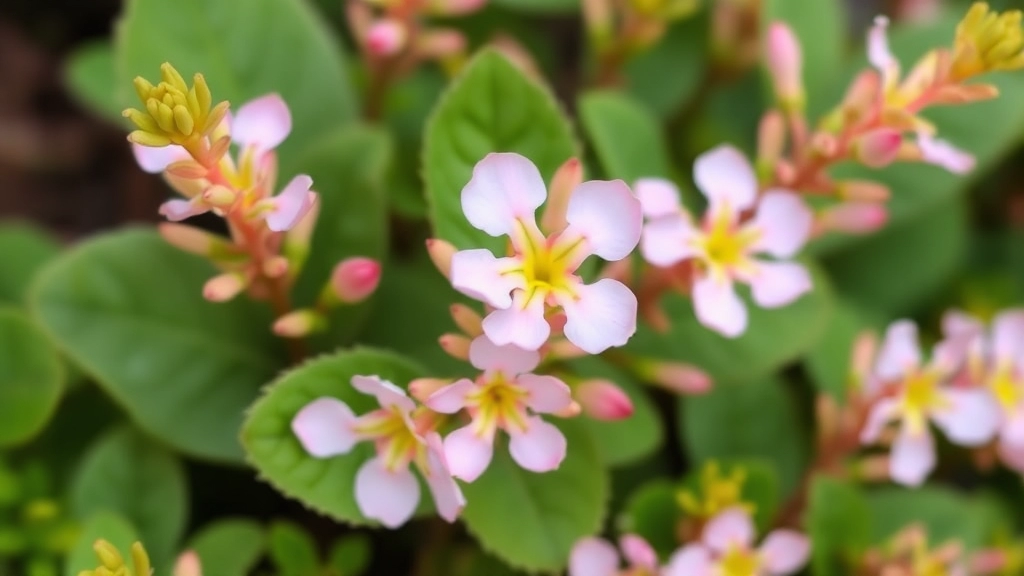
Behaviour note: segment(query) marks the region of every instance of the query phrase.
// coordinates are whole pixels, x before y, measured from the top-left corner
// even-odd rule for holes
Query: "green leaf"
[[[301,527],[296,524],[285,521],[276,521],[271,524],[269,530],[269,555],[274,565],[278,569],[280,576],[316,576],[320,570],[320,561],[315,542],[309,534]]]
[[[100,539],[105,539],[115,546],[125,558],[129,557],[131,545],[138,540],[137,532],[130,522],[121,515],[108,511],[102,511],[95,514],[85,521],[82,531],[75,545],[67,557],[64,573],[65,576],[77,576],[81,571],[92,570],[101,565],[93,549],[94,543]]]
[[[644,105],[661,119],[668,118],[693,97],[706,78],[710,24],[708,18],[701,15],[672,23],[664,36],[657,44],[634,57],[625,66],[627,89],[634,99]]]
[[[157,80],[162,62],[171,62],[186,79],[196,72],[203,73],[211,89],[215,101],[228,100],[235,109],[251,99],[273,92],[279,93],[288,104],[292,114],[293,128],[291,136],[279,149],[283,163],[298,150],[355,118],[357,106],[340,45],[328,27],[307,2],[300,0],[186,0],[171,2],[156,0],[132,0],[127,3],[117,30],[115,45],[118,99],[122,106],[139,106],[131,83],[135,75]]]
[[[362,533],[352,533],[341,537],[335,541],[331,548],[328,559],[328,565],[336,572],[330,576],[359,576],[365,573],[371,562],[373,551],[371,542],[368,536]]]
[[[216,272],[208,263],[170,247],[154,231],[134,229],[98,237],[81,244],[47,266],[35,284],[31,301],[37,318],[62,349],[117,401],[140,428],[192,456],[237,464],[243,458],[237,437],[244,409],[256,395],[259,386],[271,379],[283,364],[280,344],[269,331],[270,317],[261,305],[242,299],[226,304],[211,304],[201,297],[202,284]]]
[[[46,263],[56,257],[60,251],[60,247],[56,240],[40,229],[27,223],[13,222],[3,222],[0,226],[0,254],[4,254],[0,261],[0,304],[23,304],[26,300],[29,286],[37,273]]]
[[[374,399],[355,390],[350,384],[353,375],[375,375],[401,386],[422,375],[421,368],[392,353],[363,348],[318,358],[284,374],[266,389],[266,393],[249,410],[242,432],[242,440],[250,461],[265,479],[287,496],[300,500],[308,507],[339,520],[357,524],[369,523],[356,506],[354,494],[355,475],[359,467],[374,454],[373,447],[367,443],[360,444],[350,454],[326,459],[317,459],[307,454],[291,430],[291,421],[299,410],[313,400],[327,395],[345,401],[357,415],[377,408]]]
[[[808,502],[807,531],[813,543],[811,563],[814,574],[818,576],[845,576],[852,569],[851,561],[858,559],[868,544],[871,517],[869,516],[864,495],[855,484],[825,476],[816,476],[811,485]]]
[[[427,217],[428,208],[424,190],[424,180],[420,165],[424,131],[427,119],[447,84],[447,79],[440,71],[432,68],[421,67],[396,86],[389,92],[386,108],[386,119],[396,142],[396,168],[390,172],[389,199],[392,210],[408,218],[423,219]]]
[[[678,538],[679,524],[684,515],[677,501],[677,494],[680,488],[677,483],[666,479],[656,479],[642,486],[629,497],[616,524],[620,533],[634,533],[643,537],[658,553],[663,560],[667,558],[681,546]]]
[[[922,524],[927,530],[930,545],[938,545],[950,539],[957,539],[969,550],[974,550],[988,544],[994,520],[987,500],[962,494],[946,488],[928,486],[923,488],[911,489],[892,487],[877,490],[868,494],[867,503],[873,521],[870,541],[880,544],[901,530],[915,523]]]
[[[509,457],[507,441],[503,437],[496,442],[493,461],[483,475],[472,483],[462,486],[468,503],[463,513],[463,518],[469,531],[481,544],[483,548],[499,557],[512,566],[532,571],[558,571],[565,567],[572,547],[577,539],[597,533],[605,514],[610,492],[609,476],[602,464],[596,444],[582,425],[576,419],[557,422],[568,441],[568,454],[557,471],[539,474],[523,470]]]
[[[492,50],[486,50],[473,59],[442,99],[427,125],[424,146],[424,166],[431,220],[436,235],[463,249],[483,247],[498,251],[504,246],[502,239],[491,237],[471,226],[461,209],[461,190],[470,180],[474,165],[491,152],[516,152],[530,159],[538,167],[544,179],[549,180],[559,166],[578,153],[571,126],[547,89],[530,80],[503,56]]]
[[[67,84],[78,101],[103,118],[120,124],[123,120],[121,113],[122,107],[117,97],[117,84],[114,49],[110,41],[105,39],[88,42],[80,45],[70,54],[65,64],[64,73]]]
[[[690,300],[674,293],[664,295],[661,303],[672,324],[668,333],[659,333],[642,323],[637,333],[625,347],[632,355],[649,357],[670,361],[691,363],[707,371],[718,385],[745,383],[765,376],[799,357],[813,346],[823,334],[828,324],[834,305],[832,290],[827,279],[816,266],[811,266],[814,287],[812,292],[786,307],[770,310],[759,308],[746,297],[749,319],[747,331],[740,337],[733,339],[726,338],[701,325],[696,319]]]
[[[64,372],[57,352],[48,338],[22,312],[0,306],[0,446],[9,446],[24,443],[39,434],[54,415],[62,394]]]
[[[263,555],[266,544],[266,534],[264,529],[259,523],[245,518],[224,518],[207,525],[190,539],[187,548],[196,552],[200,559],[204,574],[223,576],[245,576],[249,574]]]
[[[797,487],[807,461],[808,451],[807,431],[803,427],[792,396],[781,380],[771,378],[742,384],[716,385],[708,394],[680,399],[681,440],[689,455],[700,465],[710,460],[760,459],[772,465],[778,476],[783,494],[788,494]]]
[[[188,510],[188,494],[187,481],[182,464],[163,448],[128,427],[121,427],[101,437],[88,451],[74,479],[70,492],[71,508],[77,517],[86,518],[99,511],[113,511],[123,516],[137,528],[155,566],[162,566],[173,557],[178,541],[185,529]]]
[[[493,4],[525,12],[538,13],[571,13],[579,10],[580,0],[493,0]]]
[[[596,152],[607,178],[625,180],[631,187],[638,178],[657,176],[668,178],[671,174],[669,153],[658,120],[647,110],[624,94],[608,91],[596,91],[583,94],[579,100],[579,113],[581,122]]]

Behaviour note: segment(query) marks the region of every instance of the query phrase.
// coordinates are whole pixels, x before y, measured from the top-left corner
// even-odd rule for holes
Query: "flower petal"
[[[623,283],[606,278],[589,285],[578,285],[575,291],[575,298],[560,298],[559,302],[565,311],[566,323],[563,330],[567,339],[581,349],[591,354],[598,354],[609,348],[624,345],[636,331],[637,298]]]
[[[998,430],[999,416],[999,407],[986,389],[949,389],[944,392],[944,398],[950,405],[930,414],[932,418],[952,442],[960,445],[973,447],[983,445],[992,439]]]
[[[654,219],[676,214],[683,210],[680,200],[680,192],[678,188],[672,181],[662,178],[641,178],[634,183],[634,190],[640,203],[644,215],[649,218]]]
[[[889,25],[889,19],[883,16],[879,16],[874,19],[874,24],[868,33],[867,40],[867,44],[868,60],[875,68],[887,75],[889,69],[896,61],[889,47],[887,35],[887,29]]]
[[[209,211],[209,207],[198,197],[192,200],[173,199],[165,202],[159,207],[159,213],[172,222],[176,222],[184,220],[190,217],[205,213]]]
[[[643,538],[635,534],[626,534],[621,537],[619,542],[623,555],[627,562],[632,567],[641,567],[649,570],[656,571],[658,566],[658,558],[657,554],[648,542]]]
[[[1000,443],[1006,445],[1011,445],[1021,450],[1024,450],[1024,406],[1017,406],[1015,409],[1004,415],[1003,422],[1000,432]]]
[[[712,574],[713,565],[710,552],[701,545],[690,544],[675,552],[671,558],[663,576],[708,576]]]
[[[699,231],[694,227],[687,214],[679,213],[649,221],[644,227],[641,239],[640,249],[644,259],[654,266],[667,267],[699,254],[700,250],[694,247],[693,240],[699,235]]]
[[[448,522],[454,522],[466,505],[466,500],[460,488],[453,478],[448,465],[444,448],[442,441],[438,433],[432,432],[425,436],[427,443],[427,469],[422,471],[432,495],[439,515]]]
[[[797,254],[809,238],[813,221],[813,213],[803,200],[792,192],[781,190],[769,190],[762,198],[759,204],[752,225],[762,233],[752,248],[753,252],[764,252],[779,258],[790,258]]]
[[[523,374],[517,378],[516,383],[528,392],[525,402],[530,409],[538,413],[557,413],[569,407],[572,403],[571,389],[561,380],[553,376],[547,375]]]
[[[918,486],[922,484],[927,476],[935,466],[936,460],[934,444],[930,433],[926,428],[916,433],[908,425],[903,425],[899,434],[892,445],[890,460],[890,475],[895,482],[909,486]]]
[[[144,146],[132,143],[132,152],[138,164],[143,171],[154,174],[163,172],[171,163],[190,158],[189,154],[183,147],[176,145],[170,145],[162,147],[154,147]]]
[[[466,396],[474,390],[475,386],[474,382],[468,379],[463,378],[434,392],[426,399],[425,403],[431,410],[445,414],[453,414],[458,412],[464,408],[466,403]]]
[[[545,343],[550,335],[550,326],[544,316],[544,302],[542,298],[534,297],[526,301],[527,296],[521,291],[517,291],[511,306],[506,308],[493,311],[483,320],[482,325],[485,335],[495,344],[501,346],[512,344],[526,350],[537,350]]]
[[[584,182],[575,188],[570,198],[566,214],[566,220],[569,225],[565,233],[568,238],[577,235],[585,238],[588,251],[605,260],[616,261],[626,257],[635,249],[640,239],[643,223],[643,218],[640,203],[623,180],[613,181],[592,181]]]
[[[948,142],[934,137],[924,132],[919,132],[917,142],[922,158],[926,162],[940,167],[954,174],[965,174],[971,171],[977,163],[974,156],[954,146]]]
[[[494,237],[511,233],[517,219],[533,220],[535,210],[544,203],[547,193],[544,181],[538,169],[529,159],[514,153],[491,153],[475,165],[471,180],[463,189],[461,195],[462,208],[471,225]]]
[[[887,424],[895,418],[899,413],[899,400],[892,398],[883,398],[874,404],[869,411],[864,427],[861,431],[860,436],[861,443],[866,445],[876,442]]]
[[[292,127],[292,119],[287,105],[280,95],[275,93],[263,96],[248,102],[240,107],[231,124],[231,133],[233,141],[243,146],[254,146],[262,151],[267,151],[275,148],[283,142],[290,132]]]
[[[890,325],[887,330],[882,344],[879,351],[875,370],[878,377],[884,380],[892,380],[902,377],[908,372],[918,368],[921,364],[921,352],[918,340],[917,326],[909,320],[900,320]]]
[[[692,295],[694,308],[698,321],[705,326],[729,338],[737,337],[745,331],[747,324],[747,312],[743,301],[737,296],[731,281],[723,278],[719,279],[709,275],[696,281],[693,287]]]
[[[716,552],[723,553],[732,548],[749,549],[753,543],[756,533],[752,518],[743,508],[733,507],[725,510],[710,520],[706,525],[702,534],[702,541],[707,547]]]
[[[798,532],[790,530],[776,530],[769,534],[760,547],[760,551],[765,567],[770,574],[777,575],[786,575],[794,573],[805,565],[809,559],[811,543],[806,536]]]
[[[812,289],[812,280],[809,272],[803,265],[791,262],[772,262],[758,261],[753,275],[748,278],[751,286],[753,299],[760,306],[764,308],[776,308],[788,305]]]
[[[976,318],[960,310],[949,310],[943,314],[941,323],[943,335],[947,337],[968,336],[974,336],[982,334],[984,329],[983,323]]]
[[[712,206],[726,204],[736,211],[741,211],[751,206],[755,201],[758,189],[757,179],[754,170],[745,156],[735,147],[724,145],[713,149],[699,156],[694,164],[694,178],[697,185]]]
[[[268,228],[273,231],[278,232],[289,230],[299,222],[312,207],[315,200],[315,194],[310,190],[313,182],[309,175],[299,174],[293,178],[281,192],[271,200],[272,208],[265,217]]]
[[[393,471],[388,470],[379,457],[374,457],[363,464],[357,473],[355,485],[355,498],[361,512],[368,518],[377,520],[389,528],[397,528],[410,519],[420,499],[420,486],[414,474],[406,467]]]
[[[444,440],[444,450],[447,462],[452,475],[467,482],[473,482],[484,472],[491,462],[493,455],[493,436],[482,437],[475,432],[474,426],[471,424],[452,431]]]
[[[519,284],[517,275],[503,274],[508,269],[516,266],[516,261],[511,258],[497,258],[488,250],[484,249],[463,250],[453,254],[451,261],[451,275],[452,285],[456,290],[499,309],[508,308],[512,303],[511,293]]]
[[[518,432],[510,431],[510,437],[509,450],[512,457],[521,467],[527,470],[540,473],[547,472],[557,469],[566,456],[567,442],[561,431],[556,427],[538,417],[532,417],[527,420],[525,430]]]
[[[540,354],[535,350],[528,350],[512,345],[505,345],[499,346],[490,341],[486,336],[479,336],[472,341],[470,346],[469,359],[473,366],[481,370],[495,370],[503,372],[508,377],[532,371],[540,363]]]
[[[1024,310],[1020,309],[1004,311],[996,317],[993,323],[993,353],[997,361],[1015,361],[1020,364],[1024,364]]]
[[[394,384],[375,375],[356,375],[351,378],[351,385],[361,393],[374,396],[382,408],[396,406],[407,412],[415,409],[415,402],[408,397],[404,390]]]
[[[580,539],[573,547],[570,556],[568,570],[568,576],[618,576],[619,556],[614,546],[603,539],[595,537]]]
[[[315,457],[322,458],[348,453],[360,439],[351,426],[356,417],[347,404],[335,398],[323,397],[315,400],[306,405],[296,414],[291,423],[292,430],[306,451]]]

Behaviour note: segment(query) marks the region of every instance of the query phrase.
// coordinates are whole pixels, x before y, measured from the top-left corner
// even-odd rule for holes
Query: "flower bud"
[[[759,123],[758,136],[757,161],[758,176],[761,181],[769,181],[774,174],[776,165],[782,157],[786,141],[786,131],[785,120],[782,114],[776,110],[771,110],[764,115]]]
[[[212,185],[203,194],[203,200],[213,206],[224,208],[232,206],[238,197],[238,193],[234,190],[222,185]]]
[[[575,188],[583,182],[583,166],[578,158],[570,158],[559,167],[552,179],[545,209],[541,219],[540,228],[548,234],[563,231],[567,225],[566,216],[570,197]]]
[[[883,184],[877,182],[865,180],[850,180],[839,182],[837,186],[837,195],[841,200],[853,202],[874,203],[882,203],[886,202],[890,199],[891,193],[889,187]]]
[[[467,41],[463,33],[457,30],[449,29],[438,29],[434,28],[418,35],[415,47],[415,54],[423,59],[443,61],[461,54],[466,50]]]
[[[805,96],[802,78],[802,54],[800,45],[792,30],[785,24],[781,22],[775,22],[770,25],[767,35],[766,55],[768,68],[774,84],[777,99],[783,109],[791,111],[802,111],[805,105]]]
[[[613,0],[581,0],[582,10],[585,26],[593,44],[599,50],[603,49],[613,38],[614,34]]]
[[[204,298],[212,302],[225,302],[234,298],[249,286],[250,280],[242,274],[237,272],[229,272],[214,277],[205,284],[203,290],[203,294]]]
[[[883,206],[873,203],[857,203],[847,202],[832,207],[819,214],[819,224],[823,230],[857,234],[867,234],[878,230],[886,224],[888,217],[887,209]]]
[[[652,383],[677,394],[702,394],[707,392],[711,389],[713,382],[708,374],[702,370],[689,364],[673,362],[641,361],[636,367],[638,375]]]
[[[131,547],[131,553],[135,575],[147,575],[152,574],[152,569],[150,560],[148,554],[143,546],[140,542],[134,542]]]
[[[381,19],[371,25],[367,33],[365,42],[367,50],[371,55],[379,57],[390,57],[400,52],[405,48],[408,38],[408,34],[404,24],[399,21],[391,19]]]
[[[579,416],[582,412],[582,407],[577,401],[573,401],[563,409],[552,414],[560,418],[573,418]]]
[[[452,258],[456,251],[455,247],[450,243],[444,240],[431,238],[426,241],[426,247],[429,255],[436,268],[446,278],[450,280],[451,274],[451,264]]]
[[[124,561],[120,553],[114,545],[107,541],[100,539],[93,544],[93,548],[102,566],[111,570],[116,570],[122,568]]]
[[[203,576],[199,557],[194,551],[190,550],[181,554],[178,558],[173,569],[172,576]]]
[[[163,223],[158,226],[158,231],[165,241],[179,249],[187,252],[219,261],[236,261],[246,257],[241,249],[226,239],[222,237],[188,225],[169,223]]]
[[[897,158],[902,142],[902,135],[896,130],[884,127],[870,131],[858,139],[853,146],[854,157],[862,163],[873,168],[882,168],[892,163]]]
[[[450,309],[451,316],[460,330],[467,335],[474,338],[483,334],[482,323],[482,318],[475,310],[463,304],[453,304]]]
[[[173,162],[166,167],[166,172],[183,179],[190,179],[192,180],[205,178],[208,172],[207,168],[192,159],[185,159]]]
[[[439,339],[439,343],[442,349],[449,355],[456,359],[466,361],[469,357],[469,352],[471,341],[469,338],[459,334],[444,334]]]
[[[273,326],[273,331],[276,335],[287,338],[301,338],[326,329],[327,325],[327,319],[320,313],[311,309],[304,309],[291,312],[277,319]]]
[[[352,257],[339,262],[334,269],[325,294],[321,297],[321,301],[324,305],[331,306],[338,304],[357,304],[369,298],[375,291],[379,284],[381,276],[381,265],[375,260],[363,257]]]
[[[191,199],[199,196],[210,187],[210,182],[205,179],[196,179],[182,178],[174,174],[168,172],[162,175],[169,186],[183,196]]]
[[[582,382],[576,389],[574,395],[581,407],[583,413],[595,419],[605,421],[613,421],[620,420],[630,417],[634,411],[634,407],[630,398],[617,385],[610,381],[602,379],[593,379]]]
[[[436,378],[418,378],[409,383],[408,388],[410,395],[422,403],[425,403],[428,398],[433,394],[451,383],[451,380]]]
[[[841,106],[843,118],[840,118],[840,125],[845,120],[856,121],[871,108],[880,97],[883,88],[880,75],[874,70],[865,70],[855,77],[844,96]],[[836,132],[842,129],[842,125],[833,127]]]
[[[266,260],[263,264],[263,273],[266,277],[274,279],[280,278],[286,275],[289,269],[289,261],[283,256],[277,255]]]
[[[850,365],[850,376],[855,386],[862,387],[871,373],[875,359],[878,346],[878,337],[872,330],[866,330],[857,335],[852,347]]]

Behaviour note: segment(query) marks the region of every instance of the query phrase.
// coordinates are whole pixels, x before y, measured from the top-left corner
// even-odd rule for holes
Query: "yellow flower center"
[[[416,433],[410,426],[401,408],[397,406],[391,406],[376,411],[360,419],[355,427],[355,431],[376,441],[378,445],[383,447],[380,455],[386,467],[392,471],[404,468],[411,461],[420,457],[425,448]]]
[[[549,294],[560,292],[567,295],[572,295],[575,282],[574,272],[579,263],[576,252],[584,240],[564,241],[557,238],[546,239],[535,226],[531,226],[518,220],[518,228],[514,236],[514,244],[520,248],[520,266],[507,272],[522,275],[527,297],[524,306],[536,297],[546,299]]]
[[[904,382],[904,395],[902,401],[902,410],[911,428],[917,431],[923,430],[927,421],[927,414],[936,407],[942,406],[945,402],[939,386],[940,378],[938,374],[929,370],[922,370],[909,375]]]
[[[719,562],[719,567],[718,576],[758,576],[761,564],[761,560],[755,551],[742,548],[734,547],[727,551],[721,558]]]
[[[491,434],[496,427],[513,428],[520,430],[525,428],[524,408],[523,403],[527,393],[524,389],[507,379],[503,373],[499,372],[487,374],[488,378],[478,389],[468,396],[467,403],[474,411],[474,420],[477,433],[481,435]]]
[[[1000,366],[996,369],[989,382],[989,386],[993,394],[1001,405],[1006,410],[1014,410],[1024,399],[1024,381],[1014,373],[1012,365],[1006,364]]]
[[[746,471],[740,466],[733,467],[729,474],[724,474],[716,461],[709,461],[700,472],[700,491],[682,490],[677,495],[677,500],[682,509],[690,515],[706,518],[712,517],[729,508],[739,506],[751,514],[755,513],[756,508],[753,504],[742,501],[743,486],[746,479]]]
[[[759,237],[759,233],[751,229],[741,229],[734,224],[731,211],[727,207],[721,209],[714,216],[704,235],[697,240],[698,247],[703,250],[709,267],[733,268],[747,263],[749,250]]]

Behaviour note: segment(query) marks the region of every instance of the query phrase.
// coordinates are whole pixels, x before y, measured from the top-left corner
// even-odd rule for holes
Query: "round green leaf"
[[[807,532],[813,542],[811,564],[814,574],[820,576],[844,576],[851,571],[850,561],[859,557],[868,543],[871,520],[863,493],[853,483],[824,476],[817,476],[811,484],[808,501]]]
[[[378,408],[372,397],[359,393],[349,384],[353,375],[375,375],[401,386],[422,375],[421,369],[403,358],[391,353],[369,349],[356,349],[315,359],[283,375],[266,389],[266,394],[251,407],[242,430],[242,440],[250,461],[257,469],[262,477],[286,495],[299,500],[308,507],[338,520],[358,524],[368,523],[355,502],[354,491],[355,476],[359,467],[374,454],[373,446],[365,442],[359,445],[349,454],[326,459],[315,459],[305,451],[291,430],[291,421],[299,410],[313,400],[324,396],[335,397],[347,403],[357,415]]]
[[[200,458],[236,463],[243,459],[237,436],[245,407],[253,400],[260,385],[270,380],[283,364],[281,345],[268,330],[271,320],[265,306],[241,298],[226,304],[209,303],[200,296],[203,283],[216,272],[208,263],[170,247],[153,231],[137,229],[118,232],[87,241],[55,260],[41,274],[31,296],[35,315],[60,347],[121,405],[138,426],[181,451]]]
[[[632,533],[642,536],[658,553],[663,559],[667,559],[680,545],[678,533],[680,521],[684,515],[677,501],[677,494],[680,488],[676,483],[666,479],[656,479],[642,486],[629,497],[616,523],[620,533]]]
[[[642,106],[624,94],[610,91],[596,91],[583,94],[579,100],[579,111],[581,123],[587,133],[608,178],[625,180],[630,186],[639,178],[656,176],[669,177],[671,173],[669,153],[658,120]]]
[[[657,44],[645,50],[627,62],[624,70],[627,81],[627,91],[637,100],[662,119],[668,118],[690,100],[704,81],[708,62],[710,21],[705,15],[712,10],[707,10],[703,14],[672,23],[663,37]]]
[[[258,522],[241,518],[229,518],[219,520],[206,526],[190,539],[186,549],[195,551],[200,559],[204,574],[223,576],[247,576],[261,558],[265,549],[266,537],[265,530]]]
[[[46,263],[56,257],[60,251],[60,246],[57,241],[42,230],[28,223],[12,222],[0,223],[0,252],[3,256],[0,260],[0,303],[5,303],[21,305],[26,299],[29,286],[37,273]]]
[[[115,59],[113,47],[108,40],[99,40],[82,44],[72,52],[65,64],[64,74],[67,83],[73,94],[79,101],[101,117],[119,123],[123,121],[121,114],[122,107],[116,95],[117,81],[115,67]]]
[[[937,545],[951,539],[957,539],[970,551],[986,545],[997,521],[991,513],[987,499],[962,494],[946,488],[928,487],[913,489],[891,487],[868,493],[867,503],[872,519],[871,542],[878,545],[913,523],[923,524],[927,531],[930,543]]]
[[[277,521],[270,525],[268,533],[268,554],[280,576],[310,576],[319,572],[320,562],[316,544],[311,535],[299,525],[286,521]]]
[[[369,566],[372,558],[373,552],[372,544],[367,534],[361,533],[351,533],[338,538],[331,547],[328,557],[328,566],[335,571],[331,576],[360,576],[365,573]]]
[[[8,446],[25,442],[41,432],[54,414],[62,394],[64,372],[57,352],[48,338],[22,313],[14,309],[0,308],[0,446]]]
[[[76,576],[81,572],[87,570],[93,570],[101,565],[94,551],[93,546],[96,541],[100,539],[106,540],[115,546],[125,558],[129,557],[131,545],[138,540],[137,532],[128,520],[116,513],[108,511],[102,511],[96,513],[87,520],[77,541],[66,560],[64,576]]]

